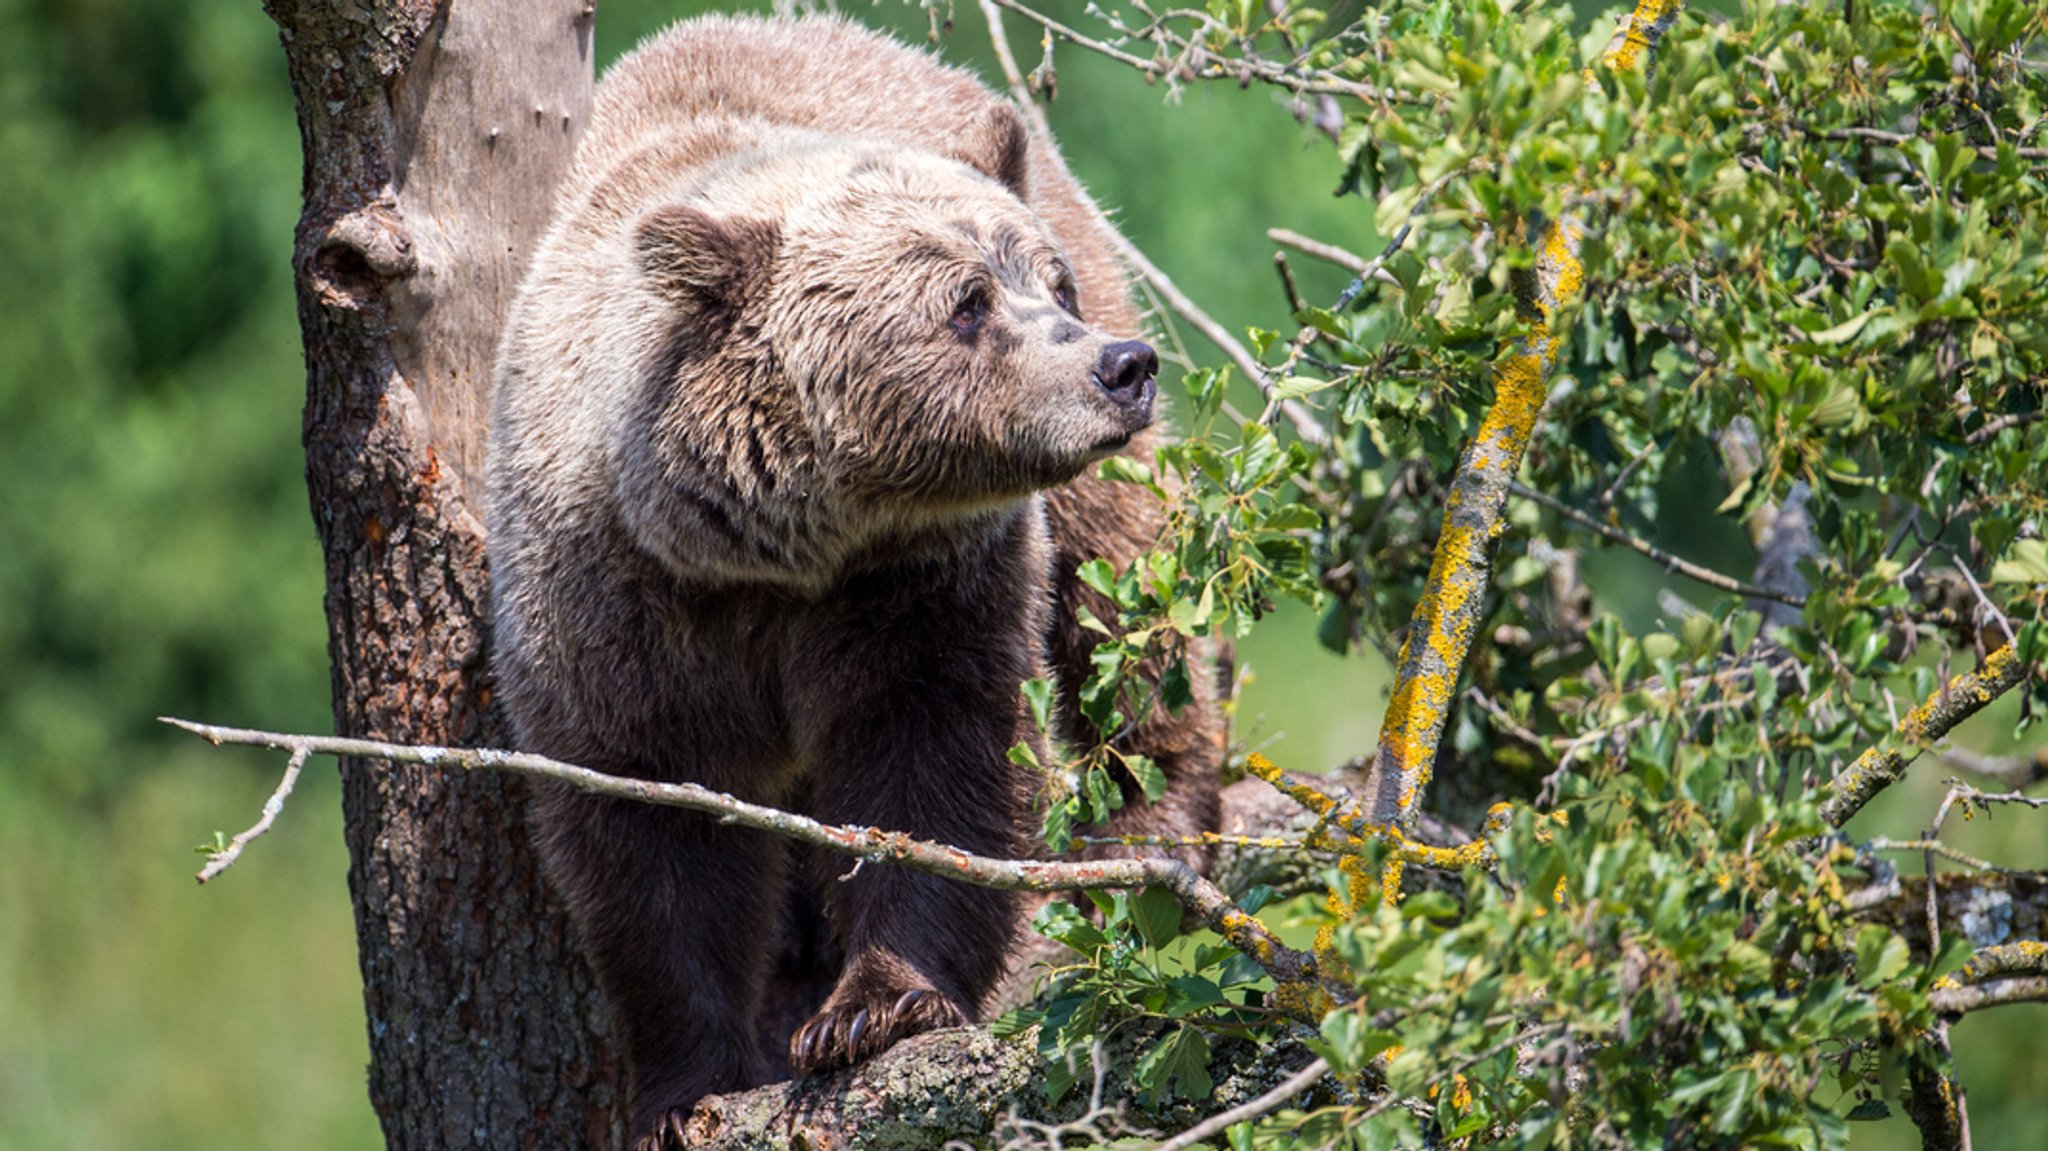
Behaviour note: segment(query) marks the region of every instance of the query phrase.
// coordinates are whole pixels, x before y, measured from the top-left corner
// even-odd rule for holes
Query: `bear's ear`
[[[646,214],[636,228],[636,240],[643,268],[664,293],[697,310],[734,312],[765,287],[774,256],[781,243],[779,227],[771,221],[740,217],[717,217],[689,205],[668,205]]]
[[[1026,198],[1028,182],[1028,129],[1020,112],[1008,102],[992,99],[981,114],[964,127],[962,137],[953,153],[955,158],[1000,182],[1020,199]]]

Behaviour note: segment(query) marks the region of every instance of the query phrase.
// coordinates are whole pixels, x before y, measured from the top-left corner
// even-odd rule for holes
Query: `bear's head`
[[[950,155],[891,144],[795,135],[728,156],[681,195],[639,217],[635,233],[642,269],[681,333],[661,370],[679,423],[749,436],[771,488],[777,461],[801,460],[805,476],[783,475],[844,507],[873,509],[897,520],[995,507],[1064,481],[1125,444],[1152,421],[1157,360],[1150,346],[1091,327],[1071,269],[1052,231],[1025,205],[1026,131],[1015,109],[996,103]]]

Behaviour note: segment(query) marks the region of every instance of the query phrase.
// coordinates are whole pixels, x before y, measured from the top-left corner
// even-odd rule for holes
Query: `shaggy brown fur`
[[[1032,734],[1020,708],[1019,681],[1052,671],[1066,683],[1063,725],[1078,738],[1071,688],[1086,677],[1092,639],[1074,624],[1077,562],[1098,554],[1122,564],[1156,538],[1161,514],[1140,489],[1081,475],[1109,451],[1149,452],[1154,367],[1108,243],[1056,159],[1029,145],[1020,116],[965,74],[839,20],[708,19],[672,27],[620,61],[599,86],[591,125],[507,325],[498,370],[489,500],[497,676],[520,745],[616,774],[694,782],[838,823],[881,825],[997,856],[1028,850],[1029,788],[1004,751]],[[1005,965],[1021,906],[1015,898],[877,865],[818,885],[834,931],[823,944],[798,938],[785,913],[800,869],[779,840],[676,811],[560,791],[535,805],[542,848],[625,1033],[639,1133],[704,1095],[762,1082],[783,1064],[758,1036],[769,969],[778,948],[802,948],[840,971],[830,998],[790,1040],[787,1065],[809,1072],[861,1059],[910,1033],[973,1019]],[[1158,708],[1121,746],[1156,757],[1174,783],[1163,805],[1130,804],[1121,831],[1190,831],[1214,825],[1218,725],[1207,697],[1175,717]]]

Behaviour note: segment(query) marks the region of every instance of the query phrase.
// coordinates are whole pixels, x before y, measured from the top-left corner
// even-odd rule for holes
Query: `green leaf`
[[[2021,539],[2013,542],[2006,555],[1993,565],[1990,577],[1991,582],[2009,584],[2033,584],[2048,583],[2048,540],[2036,539]]]
[[[1148,802],[1158,802],[1167,792],[1169,785],[1168,779],[1163,770],[1149,757],[1138,755],[1124,755],[1122,759],[1123,764],[1139,785]]]
[[[1033,918],[1031,926],[1036,933],[1060,943],[1085,956],[1093,956],[1096,950],[1107,945],[1109,941],[1106,935],[1070,904],[1063,901],[1054,901],[1044,905]]]
[[[1049,803],[1042,821],[1041,836],[1050,851],[1056,854],[1064,853],[1070,847],[1073,825],[1079,806],[1079,799],[1071,797]]]
[[[1273,389],[1276,395],[1283,399],[1299,398],[1320,392],[1334,385],[1337,381],[1303,376],[1287,376],[1274,382]]]
[[[1044,1017],[1044,1009],[1026,1006],[1005,1012],[989,1024],[990,1034],[997,1039],[1007,1039],[1012,1038],[1039,1024]]]
[[[1149,487],[1155,485],[1155,479],[1151,468],[1142,462],[1120,455],[1112,455],[1102,460],[1098,466],[1098,476],[1107,480],[1133,483]]]
[[[1175,978],[1168,982],[1165,1012],[1172,1017],[1179,1018],[1225,1004],[1226,1000],[1216,981],[1201,976],[1189,975]]]
[[[1023,682],[1021,690],[1030,708],[1036,728],[1042,732],[1048,730],[1050,722],[1050,714],[1054,693],[1054,685],[1046,678],[1032,678]]]
[[[1842,323],[1821,331],[1810,333],[1807,339],[1817,344],[1832,346],[1846,344],[1855,338],[1872,318],[1888,309],[1880,309],[1863,312]]]
[[[1076,576],[1086,585],[1113,601],[1117,599],[1115,570],[1107,560],[1097,558],[1086,561],[1077,567]]]
[[[1143,938],[1154,947],[1164,946],[1179,936],[1183,912],[1177,900],[1164,888],[1148,887],[1131,900],[1131,915],[1134,924]]]
[[[1075,1082],[1075,1068],[1071,1066],[1063,1059],[1054,1059],[1047,1068],[1044,1080],[1044,1095],[1048,1102],[1058,1104],[1072,1088]]]
[[[1250,885],[1236,900],[1238,907],[1248,914],[1255,914],[1269,903],[1277,894],[1275,889],[1263,883]]]
[[[1213,1093],[1214,1085],[1208,1071],[1210,1052],[1206,1036],[1194,1026],[1183,1025],[1171,1032],[1159,1043],[1139,1059],[1134,1069],[1134,1078],[1143,1090],[1142,1102],[1147,1106],[1155,1106],[1174,1096],[1193,1102],[1205,1101]]]

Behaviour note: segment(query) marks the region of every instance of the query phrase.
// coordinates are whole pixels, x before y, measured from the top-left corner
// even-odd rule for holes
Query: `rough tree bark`
[[[485,675],[486,574],[477,504],[487,394],[499,320],[590,106],[592,6],[582,0],[267,0],[288,59],[305,153],[304,206],[293,253],[308,371],[304,434],[313,513],[324,551],[336,726],[343,734],[451,744],[501,744]],[[519,788],[497,776],[462,777],[424,770],[376,771],[344,764],[344,803],[371,1050],[368,1089],[392,1149],[615,1147],[621,1140],[619,1064],[606,1040],[609,1025],[563,914],[549,897],[526,845]]]

